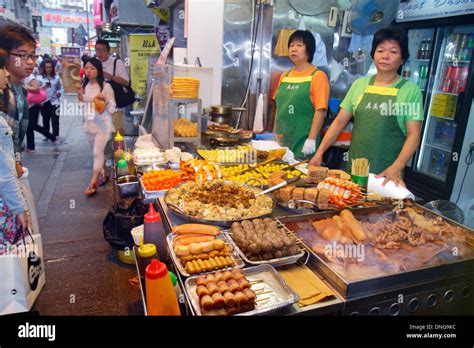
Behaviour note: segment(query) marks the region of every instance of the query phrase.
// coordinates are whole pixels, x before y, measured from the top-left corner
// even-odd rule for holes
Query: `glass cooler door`
[[[450,27],[439,30],[439,37],[441,44],[441,49],[438,61],[433,64],[434,72],[434,78],[431,85],[432,89],[428,105],[428,112],[419,155],[417,161],[416,170],[441,181],[445,183],[451,161],[453,145],[457,132],[457,124],[455,117],[459,94],[463,93],[466,85],[474,43],[474,26],[464,26],[462,27]]]

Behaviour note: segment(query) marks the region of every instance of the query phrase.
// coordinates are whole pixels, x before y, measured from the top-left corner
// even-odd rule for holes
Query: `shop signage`
[[[67,7],[80,9],[84,9],[85,8],[85,4],[84,0],[42,0],[41,3],[44,7],[56,9]]]
[[[142,96],[146,96],[147,88],[146,84],[148,77],[148,58],[151,56],[158,56],[160,53],[160,47],[158,41],[157,36],[153,34],[130,34],[130,71],[133,91]]]
[[[111,5],[110,8],[110,21],[113,22],[119,20],[119,0],[114,0]]]
[[[81,66],[80,61],[80,47],[61,47],[62,63],[62,80],[64,91],[67,93],[76,93],[77,89],[77,86],[80,82],[80,76],[79,74]]]
[[[101,26],[103,25],[102,10],[102,0],[94,0],[93,8],[94,10],[94,26]]]
[[[71,28],[77,28],[81,24],[87,25],[88,21],[87,13],[82,11],[69,10],[65,10],[47,9],[43,8],[41,12],[42,22],[42,26],[52,27]],[[92,22],[92,18],[93,17],[89,16],[89,21]]]
[[[426,20],[436,18],[456,16],[470,14],[474,14],[474,1],[470,0],[412,0],[400,3],[398,9],[396,18],[396,22],[404,22],[422,20]]]
[[[102,31],[99,36],[99,38],[105,40],[110,43],[120,43],[121,41],[121,35],[116,33]]]

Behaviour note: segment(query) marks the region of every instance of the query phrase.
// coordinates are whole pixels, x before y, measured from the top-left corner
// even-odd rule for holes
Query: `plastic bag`
[[[131,230],[135,227],[143,224],[146,211],[146,209],[140,199],[136,199],[128,208],[111,208],[105,218],[103,224],[103,232],[105,240],[108,241],[111,247],[116,250],[123,250],[126,248],[132,248],[135,243],[131,234]]]

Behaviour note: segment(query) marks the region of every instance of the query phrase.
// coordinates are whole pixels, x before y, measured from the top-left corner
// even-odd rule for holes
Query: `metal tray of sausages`
[[[227,234],[232,245],[246,263],[252,265],[269,264],[275,267],[279,267],[294,264],[300,260],[306,253],[308,258],[309,255],[302,245],[303,242],[282,224],[280,222],[278,227],[284,230],[287,234],[293,238],[297,239],[297,245],[300,251],[300,252],[294,255],[287,256],[279,258],[275,258],[267,260],[257,261],[253,261],[248,258],[245,253],[241,250],[233,239],[231,230],[223,231],[221,232]]]
[[[230,269],[238,268],[242,268],[246,265],[237,251],[232,245],[227,236],[227,235],[221,233],[215,238],[224,240],[225,244],[231,247],[232,251],[230,256],[234,262],[234,266],[227,267],[220,269],[209,271],[193,274],[197,276],[200,275],[214,272],[220,270],[222,271]],[[187,271],[183,264],[181,263],[180,258],[176,255],[174,251],[173,244],[174,235],[170,233],[167,237],[168,248],[173,261],[176,266],[178,270],[183,276],[188,277],[192,275]]]
[[[247,268],[242,270],[248,281],[252,284],[251,288],[256,294],[256,304],[254,309],[250,311],[237,314],[235,315],[246,316],[266,314],[291,305],[299,301],[299,297],[287,284],[274,268],[271,265],[266,264]],[[196,285],[195,281],[198,276],[194,276],[186,279],[185,286],[186,295],[190,301],[191,309],[195,315],[201,316],[202,314],[199,303],[199,298],[196,292]]]

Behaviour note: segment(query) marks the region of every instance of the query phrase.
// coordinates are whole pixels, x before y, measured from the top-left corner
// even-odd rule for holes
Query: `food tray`
[[[340,268],[325,257],[313,251],[303,235],[307,220],[315,221],[331,217],[339,212],[323,212],[310,214],[281,217],[276,219],[302,238],[305,247],[310,254],[309,263],[343,296],[348,299],[380,293],[397,288],[406,287],[441,279],[446,280],[460,274],[473,274],[474,258],[471,254],[469,257],[450,260],[446,259],[438,264],[427,262],[414,268],[400,270],[399,272],[383,274],[377,274],[369,269],[358,279],[348,279],[344,274],[340,274]],[[395,206],[376,206],[350,209],[357,218],[375,213],[380,214],[389,214]],[[414,207],[418,212],[422,212],[433,218],[438,217],[448,222],[452,225],[460,227],[468,233],[473,233],[473,230],[454,221],[450,220],[415,203],[408,200],[409,206]]]
[[[224,240],[226,245],[230,246],[232,250],[231,257],[235,263],[234,266],[220,269],[219,270],[228,270],[238,268],[242,268],[246,265],[229,240],[227,235],[221,233],[215,238]],[[188,277],[192,276],[186,270],[184,266],[176,255],[174,251],[173,244],[174,235],[170,233],[167,237],[168,248],[171,256],[176,267],[183,276]],[[217,270],[212,271],[199,273],[194,275],[198,276],[199,275],[216,272]]]
[[[259,280],[263,281],[251,285],[251,288],[257,295],[257,302],[254,310],[237,314],[243,316],[257,315],[271,312],[293,304],[299,301],[299,297],[286,283],[283,279],[271,265],[263,264],[258,266],[242,269],[245,276],[250,282]],[[196,287],[195,280],[197,276],[189,277],[185,282],[185,290],[191,305],[191,309],[195,315],[202,316],[199,304],[199,298],[195,291]],[[265,292],[262,294],[258,294],[260,292]]]
[[[241,257],[247,264],[254,265],[269,264],[275,267],[279,267],[287,265],[291,265],[297,262],[300,258],[304,256],[306,252],[301,245],[302,242],[290,231],[282,224],[277,221],[279,224],[278,228],[283,228],[287,234],[296,239],[297,239],[297,245],[300,250],[301,251],[297,254],[289,256],[267,260],[259,261],[252,261],[248,259],[246,255],[238,246],[232,238],[232,234],[230,230],[223,231],[223,233],[227,234],[232,245],[234,249],[238,252]]]
[[[143,182],[143,178],[141,175],[140,179],[140,183],[142,190],[143,195],[145,199],[156,199],[160,197],[164,197],[168,190],[151,191],[147,191]]]

